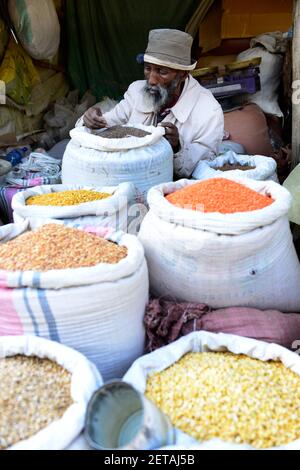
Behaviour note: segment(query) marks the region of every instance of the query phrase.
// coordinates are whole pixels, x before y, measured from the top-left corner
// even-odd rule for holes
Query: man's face
[[[158,111],[171,102],[174,96],[180,89],[180,85],[183,79],[184,74],[183,73],[173,69],[148,63],[144,63],[144,73],[147,83],[143,91],[145,100],[153,105],[155,111]]]

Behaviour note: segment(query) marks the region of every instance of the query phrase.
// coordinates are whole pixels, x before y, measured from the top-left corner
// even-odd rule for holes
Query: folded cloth
[[[146,329],[146,350],[150,352],[168,344],[189,333],[202,330],[215,333],[221,332],[255,339],[284,346],[289,349],[293,349],[293,344],[300,339],[300,315],[296,313],[284,313],[274,310],[261,311],[253,308],[241,307],[236,307],[214,310],[205,304],[187,303],[180,303],[164,298],[159,299],[151,299],[146,309],[144,321]]]
[[[21,189],[13,187],[0,187],[0,208],[1,218],[3,218],[3,222],[8,223],[13,223],[13,213],[11,205],[12,205],[12,199],[14,195],[18,192],[27,189]]]

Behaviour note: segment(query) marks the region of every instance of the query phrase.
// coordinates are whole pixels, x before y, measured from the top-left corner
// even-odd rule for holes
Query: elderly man
[[[189,73],[197,65],[191,63],[191,48],[193,40],[190,35],[178,30],[166,29],[150,30],[148,46],[143,58],[145,80],[132,83],[125,94],[124,99],[111,110],[103,115],[97,105],[89,109],[79,121],[77,125],[83,124],[92,129],[107,127],[120,124],[133,123],[140,123],[146,125],[160,125],[165,128],[166,138],[172,146],[174,153],[174,164],[175,172],[178,177],[190,177],[200,160],[214,158],[218,152],[218,147],[223,137],[224,119],[222,109],[211,93],[200,85]]]

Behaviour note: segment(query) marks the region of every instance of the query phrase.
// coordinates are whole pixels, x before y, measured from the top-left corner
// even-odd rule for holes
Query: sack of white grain
[[[8,336],[0,338],[0,374],[1,380],[0,425],[1,432],[0,449],[7,448],[11,450],[64,450],[79,436],[83,429],[87,405],[94,392],[103,382],[101,377],[95,366],[91,363],[79,352],[55,342],[32,336]]]
[[[16,194],[13,198],[12,203],[14,222],[18,223],[28,219],[32,228],[38,227],[51,219],[60,221],[70,226],[93,226],[110,227],[115,231],[122,231],[127,232],[128,224],[128,210],[134,198],[135,189],[132,183],[123,183],[116,187],[105,187],[99,188],[74,185],[67,185],[39,186]]]
[[[273,181],[278,182],[277,172],[276,174],[277,164],[273,158],[259,155],[241,155],[231,151],[229,151],[224,154],[219,156],[212,161],[202,160],[197,166],[193,174],[193,178],[199,180],[221,176],[222,177],[228,177],[249,178],[260,181],[272,180]]]
[[[36,60],[51,60],[57,54],[60,41],[60,26],[58,17],[53,0],[24,0],[20,1],[14,0],[9,0],[8,5],[9,15],[18,38],[29,55]]]
[[[283,114],[279,106],[278,100],[278,96],[282,73],[283,59],[286,49],[287,41],[283,38],[283,34],[280,32],[273,32],[264,34],[252,39],[250,43],[251,48],[240,53],[237,57],[237,61],[250,61],[256,58],[261,58],[260,71],[261,90],[252,95],[248,95],[248,101],[256,104],[261,108],[264,113],[268,114],[275,115],[281,118]]]
[[[105,240],[91,233],[57,224],[47,224],[34,231],[25,232],[29,225],[27,221],[22,224],[15,224],[0,228],[0,336],[31,334],[60,342],[79,351],[96,364],[105,380],[122,376],[136,358],[143,354],[145,337],[143,318],[148,298],[148,273],[142,246],[135,237],[116,231]]]
[[[273,181],[261,182],[248,179],[228,178],[215,178],[199,182],[184,180],[174,183],[164,184],[150,190],[148,197],[150,209],[142,224],[139,237],[144,247],[149,270],[151,290],[155,296],[169,295],[176,299],[189,302],[205,303],[214,308],[219,308],[240,306],[262,309],[278,309],[284,312],[300,312],[300,267],[293,243],[287,215],[291,204],[291,197],[288,191]],[[218,205],[230,204],[234,207],[253,198],[270,195],[274,202],[266,198],[269,206],[255,210],[248,207],[241,212],[234,209],[235,213],[220,213],[219,209],[203,213],[203,205],[197,210],[191,210],[192,198],[187,208],[177,207],[165,198],[184,188],[192,188],[197,185],[197,191],[208,196]],[[248,193],[241,196],[240,189]]]
[[[188,445],[186,433],[191,435],[191,448],[204,449],[265,449],[272,448],[289,450],[300,449],[300,417],[299,413],[300,397],[299,391],[300,379],[300,359],[298,355],[280,346],[237,336],[202,332],[196,332],[139,359],[134,363],[123,379],[149,398],[171,419],[173,425],[185,433],[177,439],[176,448],[184,448],[180,444]],[[199,442],[198,446],[194,446],[196,438]]]
[[[165,128],[130,124],[126,126],[117,126],[117,130],[113,128],[97,131],[92,131],[84,127],[75,128],[70,132],[71,140],[67,147],[63,158],[62,171],[62,184],[73,184],[76,180],[76,184],[96,186],[116,186],[123,182],[132,182],[136,188],[136,201],[145,203],[148,190],[155,185],[173,180],[173,152],[171,146],[164,137]]]

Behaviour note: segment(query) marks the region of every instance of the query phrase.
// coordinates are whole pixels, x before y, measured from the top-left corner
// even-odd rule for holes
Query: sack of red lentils
[[[97,234],[55,223],[45,225],[33,231],[26,231],[26,222],[20,226],[16,224],[0,228],[0,336],[31,334],[62,343],[79,351],[96,364],[105,380],[122,376],[130,366],[134,360],[142,355],[144,350],[145,334],[143,319],[149,291],[148,274],[143,248],[136,237],[119,232],[108,232],[105,238]]]
[[[29,189],[14,196],[12,202],[13,216],[16,223],[29,219],[31,227],[35,228],[48,222],[52,219],[61,221],[70,226],[81,226],[83,225],[109,227],[116,231],[122,230],[127,233],[128,225],[128,217],[129,209],[135,196],[135,189],[133,183],[123,183],[116,187],[107,187],[99,188],[74,185],[67,186],[63,185],[41,186]]]
[[[103,382],[101,377],[95,366],[91,363],[79,352],[55,342],[32,336],[8,336],[0,338],[0,380],[1,384],[0,401],[0,449],[21,450],[64,450],[80,435],[83,430],[86,410],[88,402],[94,392]]]
[[[183,449],[272,449],[300,450],[300,357],[280,346],[238,336],[200,332],[196,332],[139,359],[134,363],[123,379],[156,404],[171,420],[173,426],[185,434],[176,433],[177,439],[174,448]],[[191,447],[187,447],[187,435],[191,436]],[[194,446],[197,439],[198,445]]]
[[[300,312],[300,266],[294,246],[287,216],[291,203],[291,195],[286,189],[271,181],[260,182],[248,179],[226,178],[213,178],[198,183],[187,180],[161,185],[150,190],[148,197],[150,209],[142,224],[139,237],[144,247],[149,270],[151,290],[154,296],[166,295],[180,301],[204,303],[214,308],[219,308],[240,306],[261,309],[275,309],[284,312]]]

